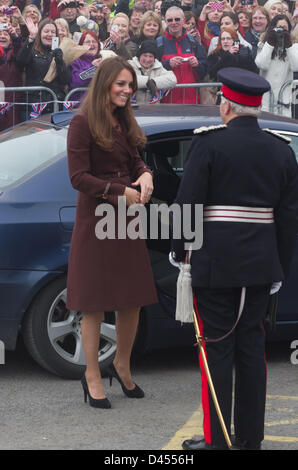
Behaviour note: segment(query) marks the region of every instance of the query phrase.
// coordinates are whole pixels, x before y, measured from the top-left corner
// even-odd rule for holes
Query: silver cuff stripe
[[[207,222],[216,221],[244,222],[257,223],[274,223],[274,213],[273,208],[246,207],[244,206],[219,206],[205,206],[203,213],[203,220]]]

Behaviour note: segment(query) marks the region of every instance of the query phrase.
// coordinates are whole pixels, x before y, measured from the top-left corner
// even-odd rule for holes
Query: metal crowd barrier
[[[0,113],[5,113],[4,105],[19,106],[25,106],[29,107],[36,104],[28,101],[28,94],[33,92],[42,91],[49,93],[53,100],[43,103],[46,104],[52,103],[54,112],[59,111],[59,103],[66,109],[79,105],[78,101],[72,102],[71,98],[75,94],[87,92],[88,87],[82,87],[71,90],[67,93],[63,101],[59,101],[55,93],[49,88],[42,86],[36,86],[32,87],[0,87],[0,107]],[[197,89],[209,87],[213,88],[216,87],[220,88],[222,84],[219,82],[198,82],[200,83],[182,84],[178,84],[171,89],[184,89],[185,91],[190,88],[195,88]],[[281,114],[283,106],[283,95],[284,91],[288,86],[297,87],[298,85],[298,80],[292,80],[284,83],[281,88],[278,95],[278,114]],[[7,92],[13,92],[15,98],[15,93],[22,93],[23,97],[27,95],[27,100],[24,102],[13,101],[12,103],[5,103],[4,94]],[[293,95],[292,104],[295,106],[291,106],[294,110],[296,106],[298,114],[298,90],[295,89]],[[272,91],[270,91],[270,111],[274,113],[274,96]],[[41,98],[39,103],[42,104]]]
[[[289,80],[284,83],[281,87],[278,94],[277,103],[278,114],[282,114],[282,111],[284,107],[290,108],[291,112],[291,116],[294,118],[298,117],[298,83],[298,79],[294,79],[296,80]],[[292,90],[291,95],[291,99],[289,105],[284,103],[284,93],[285,89],[290,86]]]

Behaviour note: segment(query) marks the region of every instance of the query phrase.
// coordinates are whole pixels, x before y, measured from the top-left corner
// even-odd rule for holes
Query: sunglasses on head
[[[169,18],[165,21],[170,22],[174,22],[172,21],[179,22],[181,21],[181,18]]]

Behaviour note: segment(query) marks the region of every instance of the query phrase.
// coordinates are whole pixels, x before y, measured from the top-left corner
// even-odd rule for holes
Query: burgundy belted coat
[[[68,152],[69,174],[73,187],[78,190],[78,197],[75,224],[71,244],[67,285],[67,304],[68,308],[85,312],[112,311],[147,305],[157,302],[156,290],[145,240],[140,238],[132,240],[127,237],[123,239],[117,238],[117,225],[116,229],[116,239],[99,239],[95,232],[96,225],[101,218],[94,213],[99,204],[111,204],[115,211],[115,219],[117,223],[118,197],[124,194],[125,188],[137,179],[144,172],[151,172],[139,155],[136,149],[131,147],[128,143],[124,132],[113,128],[114,143],[112,152],[102,150],[94,141],[89,129],[87,117],[80,112],[71,121],[68,136]]]

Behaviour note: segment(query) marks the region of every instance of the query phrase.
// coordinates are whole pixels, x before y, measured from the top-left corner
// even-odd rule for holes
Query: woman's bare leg
[[[95,399],[101,399],[105,398],[105,394],[98,362],[98,355],[101,323],[103,319],[103,312],[97,312],[95,313],[88,313],[84,314],[81,324],[82,341],[86,360],[86,370],[85,374],[90,394]]]
[[[138,307],[132,309],[122,310],[117,314],[116,328],[117,338],[117,348],[116,355],[113,362],[116,369],[126,388],[130,390],[135,389],[135,384],[131,376],[130,363],[131,354],[138,326],[140,308]]]

